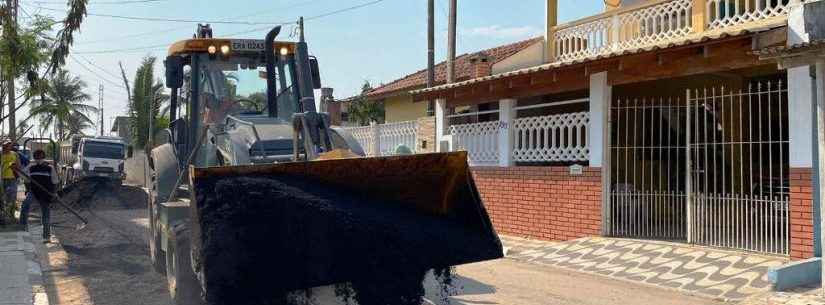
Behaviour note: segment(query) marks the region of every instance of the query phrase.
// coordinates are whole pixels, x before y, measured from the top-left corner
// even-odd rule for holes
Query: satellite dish
[[[621,4],[622,0],[604,0],[605,5],[611,7],[619,7]]]

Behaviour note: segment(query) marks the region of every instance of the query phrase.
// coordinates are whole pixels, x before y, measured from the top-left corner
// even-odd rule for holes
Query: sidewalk
[[[0,305],[47,305],[48,301],[43,284],[42,271],[31,236],[28,232],[18,231],[0,232]]]
[[[680,243],[601,237],[592,237],[563,242],[547,242],[517,238],[508,236],[501,236],[502,242],[510,250],[506,257],[518,261],[548,266],[661,288],[679,291],[686,294],[702,296],[725,301],[741,301],[753,296],[770,293],[770,286],[766,275],[770,267],[780,266],[786,262],[785,258],[694,246]]]
[[[740,305],[825,305],[825,296],[823,296],[822,289],[821,287],[810,287],[806,288],[798,288],[785,292],[772,292],[752,297],[739,304]]]

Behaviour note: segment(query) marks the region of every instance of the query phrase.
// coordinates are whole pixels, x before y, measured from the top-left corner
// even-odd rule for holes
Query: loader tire
[[[156,227],[156,219],[153,207],[153,201],[151,193],[149,197],[148,209],[150,228],[149,251],[152,264],[155,271],[163,275],[166,275],[166,256],[161,246],[161,237],[160,233]]]
[[[174,225],[170,231],[166,254],[167,281],[170,294],[174,305],[202,305],[206,304],[202,298],[202,290],[199,282],[195,274],[192,269],[191,263],[189,235],[188,225],[182,222]]]

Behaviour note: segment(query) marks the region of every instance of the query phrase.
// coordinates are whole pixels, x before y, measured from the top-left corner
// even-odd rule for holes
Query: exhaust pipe
[[[276,57],[275,56],[274,43],[275,39],[281,30],[281,26],[277,26],[268,32],[265,39],[265,53],[267,80],[267,95],[268,117],[277,117],[278,115],[276,91],[276,84],[274,76],[276,67],[275,64]]]

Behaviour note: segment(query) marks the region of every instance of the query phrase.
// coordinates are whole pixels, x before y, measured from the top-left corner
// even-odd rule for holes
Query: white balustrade
[[[405,121],[407,122],[391,123],[379,125],[379,145],[381,154],[385,156],[395,154],[396,148],[400,145],[404,145],[414,152],[416,148],[416,140],[418,128],[417,121]]]
[[[396,148],[400,145],[405,145],[414,153],[416,149],[418,126],[417,121],[407,121],[405,122],[382,124],[372,124],[369,126],[346,128],[359,143],[363,148],[367,156],[385,156],[395,154]]]
[[[606,52],[610,50],[610,32],[612,27],[612,23],[609,17],[597,19],[589,22],[579,24],[566,28],[557,30],[554,34],[555,52],[555,59],[558,61],[570,61],[598,55]]]
[[[589,157],[589,149],[586,137],[589,123],[589,112],[578,112],[553,115],[516,118],[513,125],[514,139],[513,157],[516,162],[538,162],[579,161],[587,161]]]
[[[559,61],[572,61],[600,55],[611,52],[643,47],[680,37],[689,34],[692,30],[691,20],[693,0],[673,0],[671,1],[655,1],[642,6],[599,15],[556,28],[554,32],[555,58]]]
[[[714,29],[742,24],[764,19],[788,14],[790,6],[791,0],[707,0],[706,5],[706,13],[709,29]]]
[[[622,8],[554,27],[552,31],[552,36],[554,61],[565,62],[583,60],[615,52],[648,47],[684,38],[692,34],[697,34],[694,24],[694,9],[702,11],[697,18],[704,19],[704,24],[699,30],[712,30],[745,24],[773,17],[788,16],[792,3],[805,0],[706,0],[702,1],[688,0],[653,0],[637,6]],[[698,5],[705,7],[694,7],[694,2],[703,3]]]
[[[351,134],[361,145],[364,151],[367,156],[376,156],[376,151],[374,143],[375,139],[373,128],[373,126],[364,126],[362,127],[358,127],[346,128]]]
[[[656,5],[626,12],[622,14],[617,15],[618,23],[617,37],[616,41],[619,49],[626,49],[642,47],[685,36],[692,32],[692,24],[691,20],[693,0],[676,0],[666,2]]]
[[[499,133],[504,129],[500,121],[490,121],[477,123],[454,125],[450,126],[450,131],[453,141],[453,150],[464,150],[468,152],[469,161],[471,165],[497,165],[499,158]]]

